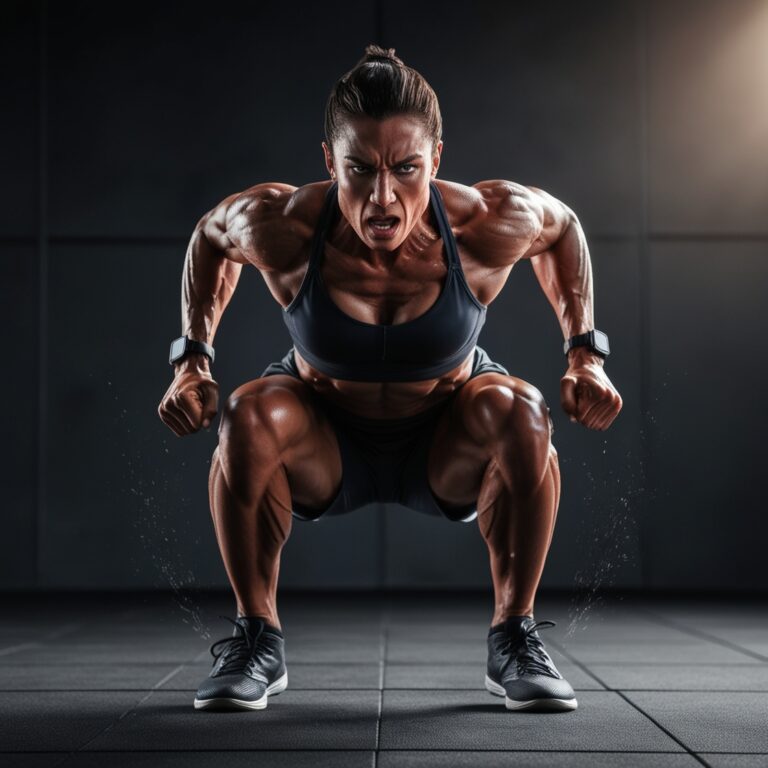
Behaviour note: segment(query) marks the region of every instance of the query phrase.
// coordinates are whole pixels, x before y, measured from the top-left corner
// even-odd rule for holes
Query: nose
[[[376,174],[370,198],[372,203],[384,209],[389,205],[395,201],[390,175],[387,171],[383,171]]]

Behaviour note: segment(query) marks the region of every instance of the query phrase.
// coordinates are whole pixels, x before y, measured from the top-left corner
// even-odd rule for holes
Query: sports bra
[[[487,306],[480,303],[470,290],[462,269],[455,239],[447,218],[441,194],[434,182],[430,181],[430,203],[437,221],[448,263],[448,270],[442,291],[434,304],[423,314],[407,322],[395,324],[378,324],[362,322],[343,312],[330,297],[320,273],[320,265],[326,238],[338,212],[337,181],[329,187],[315,232],[308,267],[298,292],[289,305],[283,309],[283,318],[295,347],[310,365],[330,377],[342,380],[373,382],[417,381],[436,378],[458,366],[473,350],[485,321]]]

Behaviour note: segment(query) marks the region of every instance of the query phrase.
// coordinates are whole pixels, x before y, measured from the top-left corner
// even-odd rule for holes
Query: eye
[[[354,166],[350,166],[351,169],[355,174],[362,175],[368,172],[368,168],[365,166],[358,165]]]
[[[398,167],[398,173],[403,173],[404,175],[408,175],[414,172],[418,167],[410,163],[406,163]],[[409,168],[411,170],[405,170]]]

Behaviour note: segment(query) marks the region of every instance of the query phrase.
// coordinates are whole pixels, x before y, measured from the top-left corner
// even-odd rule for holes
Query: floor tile
[[[16,753],[6,753],[0,754],[0,765],[4,768],[59,768],[66,754],[49,752],[49,753],[32,754]]]
[[[322,690],[366,689],[379,690],[380,665],[376,663],[357,663],[313,664],[292,662],[288,665],[289,689],[294,691],[311,689]],[[201,682],[207,677],[211,670],[211,665],[200,663],[183,667],[160,687],[161,690],[183,690],[196,691]]]
[[[148,691],[180,666],[172,663],[146,664],[122,664],[92,664],[87,665],[71,664],[27,665],[0,665],[0,690],[5,691],[15,690],[20,691],[64,690],[73,691],[102,690],[139,690]]]
[[[765,754],[753,755],[723,754],[718,754],[702,753],[701,757],[706,760],[711,768],[765,768],[768,763],[768,759]]]
[[[29,628],[18,627],[18,628],[0,627],[0,652],[10,647],[29,642],[38,642],[40,639],[36,632]]]
[[[154,644],[135,645],[116,642],[96,643],[58,643],[26,648],[15,653],[0,657],[0,665],[9,664],[51,664],[58,665],[65,664],[85,667],[92,664],[149,663],[177,663],[191,662],[202,652],[194,646],[186,646],[165,642]]]
[[[768,618],[766,611],[768,599],[740,600],[737,592],[732,596],[724,598],[680,599],[673,600],[660,598],[641,598],[635,601],[636,608],[651,620],[662,619],[671,623],[695,625],[713,624],[760,625],[768,627]]]
[[[733,608],[706,613],[698,611],[690,615],[677,616],[670,622],[693,637],[699,637],[713,641],[719,640],[728,645],[734,645],[762,656],[768,661],[768,603],[759,612],[755,609],[745,612],[734,612]]]
[[[388,623],[386,630],[387,641],[399,641],[418,640],[427,642],[454,641],[478,641],[483,643],[487,637],[488,627],[485,623],[481,624],[470,622],[443,622],[438,621],[425,624],[399,623]]]
[[[107,692],[50,692],[44,693],[22,692],[6,692],[0,699],[0,720],[2,727],[0,734],[0,751],[64,751],[77,749],[97,735],[138,703],[145,693]]]
[[[487,659],[487,646],[485,638],[473,640],[438,640],[428,641],[411,638],[406,639],[388,638],[386,646],[386,663],[416,663],[420,664],[439,663],[485,663]]]
[[[378,638],[363,642],[346,642],[343,637],[333,639],[310,641],[297,641],[292,638],[286,638],[285,649],[286,662],[317,663],[378,663],[381,657],[381,643]]]
[[[587,667],[610,688],[626,690],[648,690],[667,691],[671,690],[732,691],[759,691],[768,692],[768,664],[730,664],[726,665],[714,664],[607,664],[590,662]]]
[[[70,632],[65,636],[68,643],[90,643],[97,644],[105,642],[117,642],[124,645],[138,644],[144,646],[173,642],[186,646],[194,647],[206,644],[206,639],[199,633],[183,627],[175,626],[170,627],[165,623],[150,623],[128,627],[121,623],[105,622],[103,626],[96,626],[90,625],[85,628]]]
[[[653,692],[631,691],[625,694],[635,704],[678,738],[693,752],[768,752],[768,693],[742,693],[720,692],[695,693],[685,692]]]
[[[567,627],[556,627],[547,630],[547,636],[566,646],[609,642],[662,643],[691,642],[693,638],[688,634],[681,630],[661,626],[646,622],[622,621],[614,622],[590,623],[569,632]]]
[[[464,601],[459,601],[456,605],[447,606],[443,603],[436,604],[434,599],[429,600],[404,600],[394,605],[387,611],[386,616],[391,623],[415,626],[428,626],[437,623],[450,623],[460,617],[462,622],[469,623],[482,627],[489,627],[493,612],[492,600],[482,605],[471,605]]]
[[[768,661],[768,627],[753,627],[731,628],[720,625],[715,628],[701,628],[702,632],[709,636],[759,655]]]
[[[288,691],[270,698],[267,709],[258,711],[230,712],[197,711],[193,709],[193,696],[188,692],[157,692],[108,731],[88,745],[88,751],[135,750],[138,746],[150,750],[205,750],[214,747],[219,750],[344,749],[365,750],[375,748],[376,730],[380,695],[378,691]]]
[[[676,743],[617,694],[609,692],[585,691],[578,695],[579,707],[576,711],[553,713],[513,712],[505,709],[503,699],[479,692],[442,692],[384,691],[380,744],[381,749],[446,749],[471,750],[481,743],[487,750],[571,750],[684,751]]]
[[[699,768],[701,764],[693,756],[683,753],[653,753],[579,752],[480,752],[476,751],[428,752],[384,751],[379,754],[377,768],[443,768],[448,765],[454,768],[545,768]]]
[[[372,768],[374,760],[373,751],[300,751],[294,750],[282,752],[268,751],[227,751],[225,755],[216,748],[205,752],[170,752],[78,753],[63,763],[62,768],[158,768],[251,768]]]
[[[388,689],[450,689],[483,690],[486,671],[486,663],[466,664],[398,664],[390,663],[385,667],[384,687]],[[605,690],[602,686],[576,665],[564,661],[557,664],[558,669],[576,690]]]
[[[220,615],[234,615],[229,595],[202,596],[193,600],[200,616],[193,627],[169,595],[50,596],[42,593],[19,600],[5,598],[0,644],[0,766],[27,768],[130,766],[220,766],[223,749],[231,766],[373,768],[380,697],[384,706],[378,767],[489,766],[688,768],[699,764],[663,727],[715,768],[768,768],[768,665],[753,658],[768,642],[768,613],[763,605],[742,606],[728,601],[646,601],[641,605],[603,605],[588,614],[574,614],[571,599],[538,600],[535,617],[558,622],[540,634],[561,672],[577,690],[579,710],[560,714],[513,713],[483,689],[487,629],[493,606],[487,595],[282,595],[281,604],[290,686],[262,712],[208,713],[192,709],[193,692],[211,669],[210,644],[232,632]],[[379,692],[381,650],[386,651],[385,691]],[[600,681],[617,691],[602,691]]]
[[[563,650],[576,660],[584,663],[588,666],[590,662],[615,662],[703,663],[741,664],[753,661],[748,655],[717,644],[704,641],[684,640],[679,642],[652,643],[620,642],[596,642],[588,644],[578,644],[563,645]]]
[[[388,664],[408,663],[419,664],[467,664],[472,663],[484,665],[487,661],[487,639],[484,637],[472,640],[421,640],[417,638],[399,639],[387,638],[385,658]],[[556,665],[569,661],[560,652],[543,638],[548,651]]]

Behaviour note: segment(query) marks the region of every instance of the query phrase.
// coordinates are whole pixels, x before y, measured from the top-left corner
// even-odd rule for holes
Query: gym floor
[[[765,600],[608,596],[595,601],[540,593],[534,618],[558,623],[539,632],[557,667],[578,693],[579,709],[564,713],[510,712],[484,688],[487,631],[492,607],[489,593],[436,594],[281,594],[279,608],[285,636],[289,687],[260,712],[205,712],[192,709],[193,693],[210,668],[209,644],[233,632],[220,615],[234,617],[232,600],[227,594],[7,594],[0,596],[0,765],[14,768],[164,766],[391,768],[459,766],[659,766],[768,767],[768,613]]]

